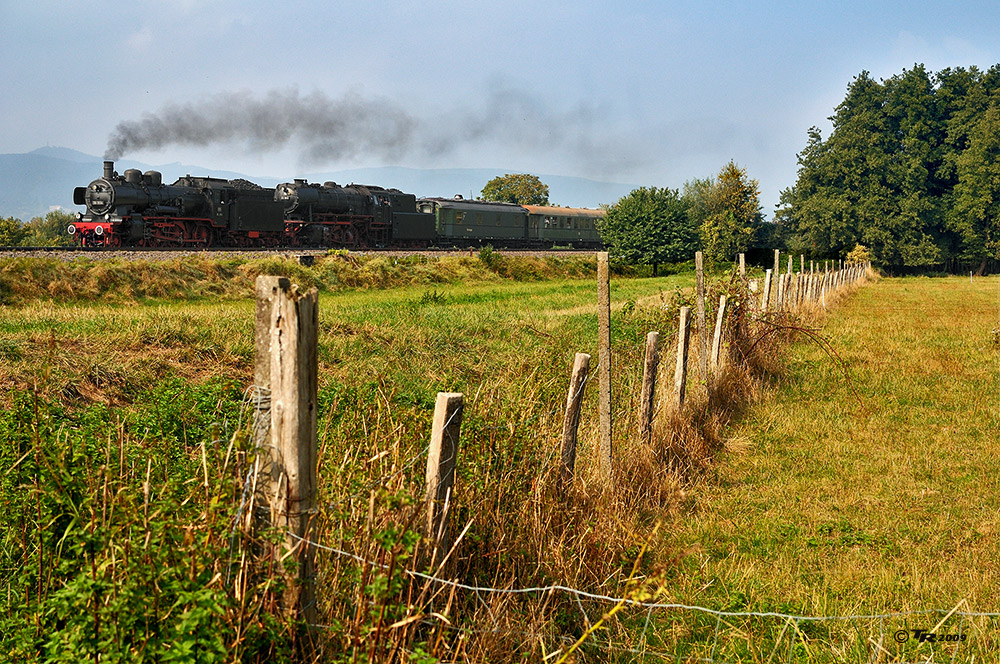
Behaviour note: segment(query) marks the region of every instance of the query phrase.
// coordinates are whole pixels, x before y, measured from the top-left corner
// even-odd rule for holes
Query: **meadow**
[[[664,338],[662,396],[668,392],[677,307],[691,298],[691,273],[652,279],[618,275],[612,283],[616,481],[611,489],[599,483],[593,461],[597,429],[596,388],[586,392],[577,480],[568,497],[556,492],[558,444],[573,353],[596,353],[596,304],[592,262],[524,263],[489,253],[454,262],[354,265],[335,255],[308,269],[287,261],[101,267],[126,289],[112,292],[82,264],[72,281],[52,265],[0,264],[3,305],[0,320],[0,462],[4,511],[0,533],[0,650],[13,661],[282,661],[293,657],[303,633],[275,611],[276,581],[260,557],[261,543],[275,534],[253,530],[249,388],[253,362],[253,276],[274,272],[320,288],[319,541],[319,624],[310,630],[322,661],[866,661],[881,648],[884,661],[993,652],[996,642],[990,618],[953,616],[940,629],[968,635],[958,644],[893,643],[897,629],[932,629],[941,615],[809,623],[786,616],[851,616],[928,610],[989,611],[996,580],[996,420],[995,282],[954,279],[877,280],[801,317],[768,322],[785,326],[754,371],[727,378],[732,397],[713,416],[707,396],[693,389],[692,414],[678,420],[662,404],[652,447],[637,444],[635,415],[645,333],[658,328]],[[407,576],[418,548],[425,454],[436,391],[466,394],[454,519],[465,532],[451,575],[477,587],[512,589],[560,584],[598,595],[732,612],[773,612],[780,617],[732,616],[668,608],[649,610],[558,592],[512,595],[461,592]],[[827,350],[793,327],[820,331]]]

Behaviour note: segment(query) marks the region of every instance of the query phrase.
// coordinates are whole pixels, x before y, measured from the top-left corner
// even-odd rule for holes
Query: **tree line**
[[[782,192],[775,219],[785,245],[791,252],[841,257],[858,243],[867,246],[876,262],[889,267],[920,267],[944,263],[949,260],[979,261],[1000,258],[1000,75],[1000,64],[984,72],[974,67],[929,72],[921,64],[888,79],[876,82],[866,71],[854,78],[831,118],[833,130],[825,140],[816,127],[810,128],[807,145],[798,156],[798,177],[794,186]]]
[[[73,244],[73,237],[67,233],[67,227],[76,219],[74,214],[60,210],[52,210],[43,216],[35,217],[25,223],[14,217],[0,218],[0,246],[67,246]]]
[[[756,245],[768,244],[769,230],[764,222],[759,201],[759,182],[748,175],[746,170],[731,161],[715,177],[687,181],[681,190],[668,188],[642,187],[634,190],[607,209],[607,215],[600,227],[602,238],[613,259],[624,263],[651,265],[655,274],[658,264],[691,261],[696,250],[701,249],[709,262],[731,261],[735,255]]]

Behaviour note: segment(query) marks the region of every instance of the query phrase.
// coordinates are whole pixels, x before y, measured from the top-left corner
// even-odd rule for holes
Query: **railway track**
[[[96,260],[109,259],[142,260],[163,260],[192,255],[242,257],[257,257],[280,256],[289,257],[310,256],[314,257],[326,255],[332,250],[325,248],[291,247],[277,248],[215,247],[155,247],[126,249],[63,247],[0,247],[0,258],[11,257],[57,257],[67,260],[86,258]],[[464,255],[477,256],[478,248],[437,248],[423,249],[367,248],[347,250],[350,255],[372,254],[405,256],[418,255],[433,257]],[[496,253],[525,256],[567,256],[593,254],[594,250],[552,249],[519,249],[496,249]]]

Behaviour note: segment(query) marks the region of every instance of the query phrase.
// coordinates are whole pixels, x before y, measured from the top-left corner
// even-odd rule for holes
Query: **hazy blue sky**
[[[1000,5],[991,3],[889,2],[644,2],[410,1],[320,3],[201,0],[107,2],[100,0],[0,0],[0,153],[26,152],[45,145],[64,146],[94,154],[113,152],[152,163],[181,162],[281,178],[353,166],[474,167],[568,175],[654,186],[680,187],[687,179],[712,175],[732,158],[760,182],[765,212],[770,218],[780,190],[795,183],[796,157],[812,124],[823,129],[852,77],[864,70],[884,79],[922,62],[933,72],[951,66],[987,68],[1000,61]]]

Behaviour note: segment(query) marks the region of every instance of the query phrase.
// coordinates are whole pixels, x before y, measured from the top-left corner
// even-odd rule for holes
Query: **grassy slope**
[[[737,611],[771,611],[814,616],[888,613],[957,607],[974,612],[997,611],[996,589],[1000,583],[1000,500],[997,399],[997,356],[990,334],[997,324],[995,279],[884,279],[842,302],[822,331],[847,366],[851,379],[815,343],[803,342],[793,346],[787,362],[791,374],[731,432],[733,451],[716,463],[713,476],[696,488],[696,510],[668,536],[666,545],[686,552],[673,599],[683,603]],[[766,660],[774,645],[783,658],[792,640],[800,661],[865,661],[879,635],[878,620],[861,620],[813,625],[811,649],[782,620],[731,621],[741,629],[723,629],[716,657],[725,654],[740,661]],[[966,661],[971,653],[996,653],[996,622],[952,619],[940,631],[957,633],[961,626],[970,636],[957,661]],[[891,639],[895,629],[933,629],[941,615],[884,621],[884,649],[927,658],[931,644],[897,646]],[[703,619],[702,633],[694,634],[668,619],[663,624],[665,641],[712,639],[716,621]],[[937,646],[937,657],[953,655],[953,646]]]

